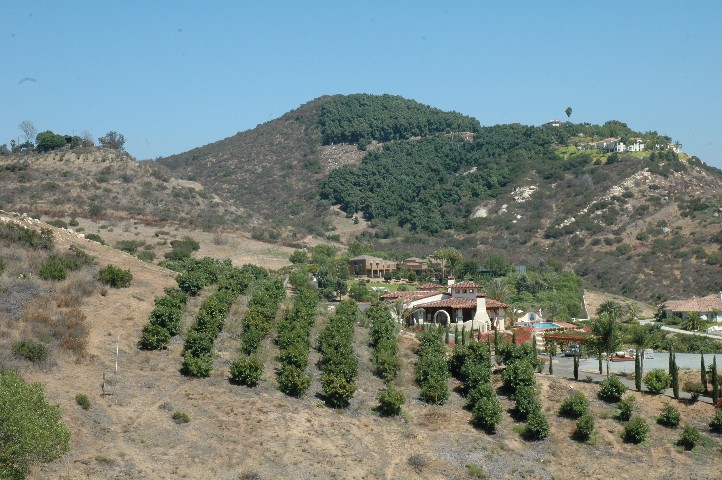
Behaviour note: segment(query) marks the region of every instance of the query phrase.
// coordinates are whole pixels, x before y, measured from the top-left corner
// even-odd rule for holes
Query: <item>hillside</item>
[[[482,127],[475,120],[453,112],[443,112],[399,97],[363,95],[321,97],[257,128],[188,152],[158,160],[179,177],[199,182],[222,200],[245,210],[251,219],[243,225],[254,230],[255,237],[276,240],[299,246],[313,237],[372,243],[375,249],[426,255],[443,246],[459,247],[467,259],[482,261],[493,253],[502,253],[513,262],[531,266],[560,263],[580,275],[588,286],[652,302],[675,297],[706,294],[721,288],[720,251],[722,174],[694,157],[673,153],[671,138],[654,132],[636,132],[616,119],[600,125],[566,123],[552,129],[514,124]],[[621,153],[582,149],[606,137],[649,146],[648,151]]]
[[[179,374],[183,341],[176,336],[166,351],[141,351],[135,345],[156,297],[174,283],[175,273],[143,262],[124,253],[30,219],[2,216],[32,229],[51,228],[56,252],[65,252],[71,245],[94,257],[98,266],[88,265],[58,283],[37,278],[38,265],[46,254],[4,239],[1,244],[6,266],[1,278],[4,295],[34,291],[33,299],[24,299],[18,312],[0,311],[0,366],[19,370],[27,380],[43,384],[49,401],[59,404],[63,419],[71,431],[71,451],[55,462],[32,469],[30,478],[264,478],[405,478],[456,479],[471,478],[467,466],[472,465],[492,478],[566,478],[571,470],[592,479],[621,478],[682,478],[691,470],[701,479],[715,475],[718,436],[708,433],[706,425],[713,412],[711,405],[677,403],[684,420],[703,431],[703,444],[690,453],[674,445],[679,432],[654,424],[662,400],[639,394],[640,415],[652,426],[649,440],[639,447],[621,442],[622,424],[613,418],[615,406],[595,399],[598,386],[542,374],[536,375],[544,411],[551,423],[550,439],[536,442],[523,441],[518,432],[519,425],[508,412],[514,403],[503,394],[504,418],[493,436],[473,427],[455,379],[449,382],[454,391],[445,406],[430,406],[418,400],[419,390],[413,381],[418,342],[411,332],[399,336],[402,364],[398,385],[408,398],[403,417],[385,419],[374,412],[376,394],[384,385],[372,372],[367,327],[356,326],[353,349],[359,357],[358,389],[347,410],[328,409],[319,398],[320,378],[314,351],[309,369],[313,379],[310,390],[301,400],[285,396],[276,389],[277,348],[270,339],[263,342],[264,370],[259,387],[239,387],[228,382],[229,363],[236,354],[247,297],[236,302],[214,347],[213,372],[207,379],[190,379]],[[590,444],[578,443],[570,438],[575,422],[556,416],[558,405],[572,386],[590,398],[598,432]],[[105,288],[94,280],[94,270],[110,263],[131,271],[134,277],[128,289]],[[12,354],[9,345],[21,338],[38,338],[50,348],[49,360],[33,363]],[[56,325],[73,318],[76,331],[85,328],[84,344],[67,342],[72,333],[56,330]],[[190,300],[182,318],[184,333],[208,292]],[[313,346],[328,315],[325,308],[319,309],[312,335]],[[74,399],[79,392],[88,396],[91,408],[83,410]],[[170,415],[181,411],[190,417],[187,424],[175,424]]]
[[[0,156],[0,181],[4,185],[0,192],[0,208],[32,215],[43,215],[53,218],[81,218],[98,220],[102,223],[129,221],[158,226],[180,225],[191,228],[212,229],[240,223],[245,216],[244,209],[222,203],[217,196],[196,182],[174,178],[166,168],[149,162],[138,162],[125,153],[114,150],[90,147],[52,151],[47,153],[34,153]]]

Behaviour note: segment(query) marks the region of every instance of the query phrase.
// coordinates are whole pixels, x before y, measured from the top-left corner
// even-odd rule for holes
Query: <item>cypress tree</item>
[[[603,367],[602,356],[601,352],[598,352],[598,370],[600,375],[604,374],[603,373]]]
[[[466,332],[462,325],[461,338],[461,343],[462,345],[466,345]]]
[[[498,335],[498,330],[495,330],[494,333],[494,349],[495,355],[498,351],[499,346]]]
[[[574,378],[578,381],[579,373],[579,357],[578,355],[574,355],[574,361],[573,366],[574,364],[574,371],[573,369],[574,374]]]
[[[673,355],[672,360],[672,379],[671,379],[674,398],[679,400],[679,372],[678,367],[676,363],[676,357],[677,356]]]
[[[449,340],[450,326],[448,323],[445,328],[444,336],[446,345],[447,343],[448,345],[450,341]]]
[[[454,341],[455,345],[458,345],[460,341],[460,335],[458,327],[456,327],[454,333]]]
[[[512,343],[515,347],[516,345],[516,332],[514,329],[512,332]]]
[[[674,348],[670,342],[669,350],[668,369],[670,375],[672,375],[673,370],[674,366]]]
[[[532,339],[533,341],[532,345],[533,349],[533,355],[536,360],[538,357],[538,349],[537,345],[536,336],[534,335],[532,335]]]
[[[707,395],[709,394],[707,378],[706,366],[705,365],[704,355],[702,353],[701,355],[701,382],[703,386],[704,390],[704,394]]]
[[[716,405],[719,399],[719,379],[717,370],[716,355],[713,358],[711,376],[712,374],[712,402]]]
[[[642,381],[640,361],[640,354],[638,349],[636,350],[635,361],[635,387],[637,391],[641,391],[641,385]]]

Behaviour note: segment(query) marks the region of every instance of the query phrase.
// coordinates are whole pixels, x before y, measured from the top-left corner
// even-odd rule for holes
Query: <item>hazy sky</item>
[[[28,119],[41,131],[71,134],[89,130],[96,139],[111,129],[126,135],[126,149],[139,160],[183,152],[255,127],[323,94],[392,93],[446,110],[454,110],[477,118],[484,125],[516,122],[538,125],[552,118],[565,118],[565,107],[573,107],[572,121],[599,123],[615,118],[640,131],[655,130],[683,143],[683,150],[722,168],[722,1],[547,2],[535,1],[443,2],[409,1],[208,2],[188,1],[88,1],[44,2],[27,0],[4,3],[0,19],[0,144],[22,135],[17,124]]]

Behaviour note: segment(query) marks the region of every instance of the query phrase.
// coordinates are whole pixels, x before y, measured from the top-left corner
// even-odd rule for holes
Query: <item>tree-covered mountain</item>
[[[391,95],[324,96],[259,127],[188,152],[158,160],[179,177],[197,181],[221,199],[247,211],[238,228],[253,229],[264,238],[301,245],[311,237],[369,243],[378,250],[425,255],[442,246],[455,246],[469,259],[482,259],[499,252],[518,265],[559,264],[578,273],[588,285],[643,299],[661,299],[677,295],[701,294],[722,288],[720,241],[722,176],[695,157],[674,153],[672,138],[653,131],[639,133],[617,119],[598,125],[562,122],[557,126],[498,125],[482,127],[478,120]],[[609,137],[645,145],[644,151],[617,153],[591,145]]]

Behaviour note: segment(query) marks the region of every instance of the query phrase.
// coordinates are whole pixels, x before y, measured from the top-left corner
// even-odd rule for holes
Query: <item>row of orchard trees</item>
[[[280,351],[278,359],[281,365],[278,371],[277,378],[279,389],[288,396],[301,397],[310,386],[311,378],[306,372],[309,361],[310,342],[309,338],[311,329],[315,323],[316,313],[319,302],[318,290],[310,284],[308,277],[302,274],[292,277],[292,283],[296,292],[293,305],[286,313],[278,329],[277,342]]]
[[[263,369],[263,361],[258,352],[261,346],[261,342],[268,336],[272,329],[281,302],[285,296],[285,288],[282,281],[278,278],[268,278],[257,285],[248,303],[248,309],[244,317],[241,338],[240,356],[234,361],[230,368],[231,381],[242,385],[255,386],[260,379]]]
[[[402,392],[393,387],[393,383],[401,369],[401,361],[397,337],[398,324],[394,321],[388,309],[381,305],[377,304],[368,309],[365,314],[370,322],[370,337],[369,344],[372,350],[372,360],[375,374],[385,382],[385,388],[378,395],[379,406],[378,410],[383,415],[398,415],[406,399]]]
[[[330,317],[327,324],[319,336],[320,367],[323,373],[321,379],[323,395],[327,404],[335,408],[343,408],[347,407],[356,390],[355,382],[358,372],[358,359],[354,353],[353,344],[354,330],[359,314],[355,301],[346,300],[337,305],[335,313]]]

